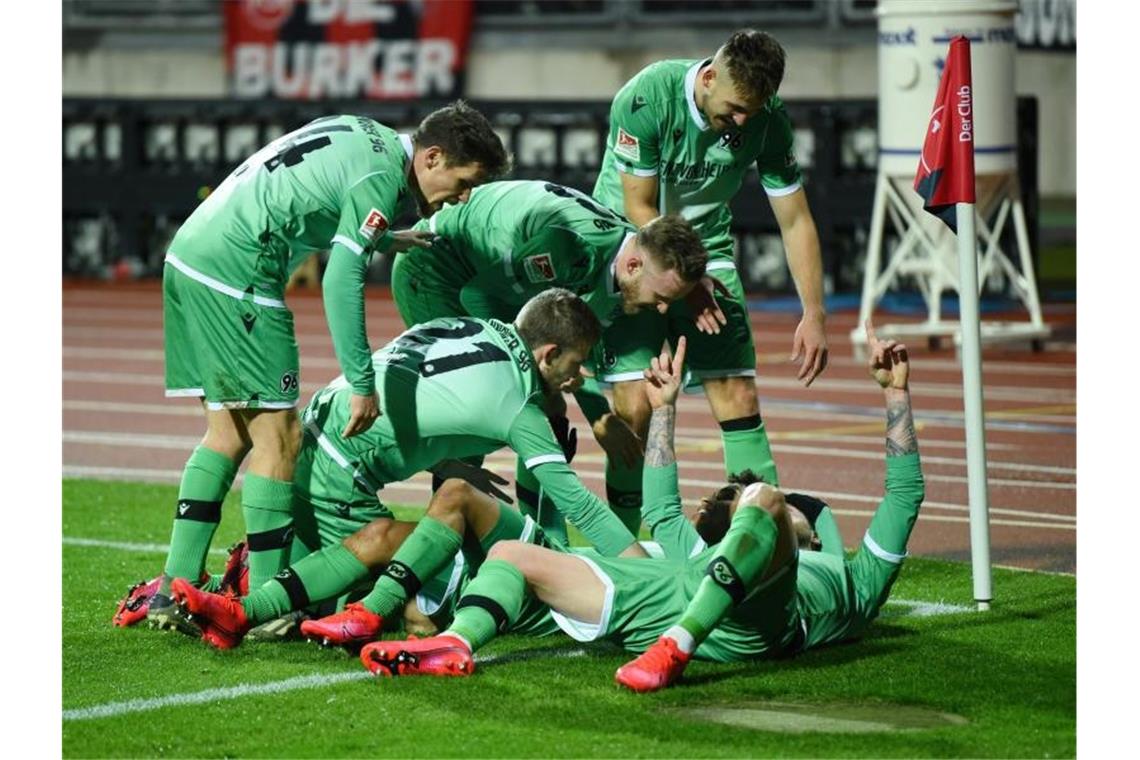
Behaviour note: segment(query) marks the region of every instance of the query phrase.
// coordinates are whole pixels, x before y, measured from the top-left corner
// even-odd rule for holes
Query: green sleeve
[[[562,513],[603,556],[617,556],[636,540],[604,501],[588,490],[568,465],[544,414],[534,404],[526,404],[517,416],[508,433],[507,442],[539,482],[543,489]]]
[[[336,233],[332,239],[330,256],[322,282],[324,306],[335,353],[342,370],[357,395],[370,395],[374,390],[374,376],[366,328],[364,301],[364,283],[372,252],[376,250],[386,250],[391,244],[389,224],[394,215],[399,189],[403,179],[390,172],[379,172],[362,178],[346,190]]]
[[[365,325],[364,282],[369,260],[365,256],[356,254],[340,243],[334,243],[322,282],[322,292],[326,316],[336,356],[346,378],[357,395],[372,395],[375,379]]]
[[[600,418],[611,411],[611,407],[596,378],[587,378],[580,389],[573,394],[588,422],[592,425]]]
[[[616,166],[620,172],[642,176],[655,176],[658,172],[660,153],[660,130],[664,120],[658,112],[657,103],[648,101],[652,97],[644,76],[634,78],[621,89],[615,97],[610,110],[610,127],[605,150],[613,154]]]
[[[844,558],[844,547],[843,540],[833,513],[829,507],[824,507],[817,518],[814,527],[816,533],[822,545],[822,552]]]
[[[677,464],[673,464],[663,467],[646,466],[643,471],[643,496],[642,517],[649,529],[653,538],[662,548],[667,558],[686,559],[706,548],[705,542],[683,513],[679,493]]]
[[[902,508],[913,510],[915,515],[925,496],[924,483],[919,454],[916,452],[901,456],[887,457],[886,462],[885,494],[884,501],[890,500]]]
[[[756,160],[756,164],[762,186],[769,195],[783,195],[796,191],[802,184],[802,175],[794,152],[794,130],[782,100],[774,95],[765,108],[764,113],[768,120],[767,131],[763,148]]]

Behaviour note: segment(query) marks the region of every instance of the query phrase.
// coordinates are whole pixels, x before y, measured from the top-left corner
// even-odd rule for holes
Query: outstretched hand
[[[646,382],[646,393],[652,408],[674,405],[683,380],[683,367],[687,341],[683,335],[678,341],[676,354],[672,355],[667,344],[663,347],[660,355],[652,358],[650,367],[643,372]]]
[[[714,297],[718,292],[725,297],[731,297],[731,291],[718,279],[705,275],[689,292],[684,299],[691,312],[695,315],[694,319],[699,330],[707,334],[719,334],[721,325],[727,324],[727,319]]]
[[[827,344],[823,317],[805,314],[797,326],[794,336],[792,354],[789,361],[802,360],[797,377],[807,388],[823,372],[827,365],[829,350]]]
[[[388,252],[393,254],[406,251],[414,247],[431,248],[433,241],[439,236],[428,230],[407,229],[392,233],[393,242]]]
[[[895,340],[886,340],[878,338],[870,318],[865,323],[869,353],[868,368],[873,379],[884,389],[891,388],[904,390],[908,388],[909,364],[906,346]]]
[[[375,391],[370,395],[364,395],[352,394],[350,398],[349,419],[342,433],[342,437],[349,438],[367,431],[381,414],[378,395]]]

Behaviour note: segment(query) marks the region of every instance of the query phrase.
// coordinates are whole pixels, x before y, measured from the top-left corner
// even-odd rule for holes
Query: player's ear
[[[424,152],[425,165],[429,168],[434,168],[438,165],[443,165],[445,162],[445,156],[441,147],[436,145],[432,145],[427,147]]]
[[[557,345],[553,343],[548,343],[539,347],[535,353],[536,361],[541,365],[549,366],[560,355],[561,351]]]

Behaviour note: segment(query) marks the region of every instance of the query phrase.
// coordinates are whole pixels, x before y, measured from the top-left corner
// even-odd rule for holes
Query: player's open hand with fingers
[[[670,353],[668,343],[663,347],[660,355],[652,358],[650,367],[644,371],[646,382],[646,393],[652,408],[674,405],[683,380],[683,367],[686,348],[686,340],[683,336],[679,338],[675,355]]]
[[[798,325],[794,335],[792,354],[789,361],[802,361],[797,376],[807,388],[826,368],[829,353],[825,331],[825,316],[821,313],[805,314]]]
[[[721,325],[727,324],[727,319],[714,297],[718,293],[731,297],[731,293],[723,283],[715,278],[706,275],[701,278],[699,283],[693,287],[685,297],[686,303],[694,315],[695,323],[700,331],[709,334],[719,334]]]
[[[629,469],[635,467],[640,460],[644,453],[644,443],[623,419],[613,412],[607,412],[591,425],[595,438],[610,460],[620,462]]]
[[[869,354],[868,365],[872,378],[884,389],[892,388],[904,390],[908,388],[909,366],[907,350],[905,346],[897,341],[880,339],[875,332],[872,322],[868,319],[865,324]]]
[[[393,242],[388,252],[393,254],[406,251],[414,247],[431,248],[433,241],[439,236],[428,230],[407,229],[392,233]]]
[[[350,415],[348,423],[342,432],[344,439],[366,432],[380,415],[378,394],[374,391],[371,395],[364,395],[352,394],[350,401]]]

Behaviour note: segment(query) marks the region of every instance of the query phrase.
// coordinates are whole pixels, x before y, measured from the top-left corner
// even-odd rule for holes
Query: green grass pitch
[[[613,686],[613,671],[630,656],[609,645],[583,646],[566,638],[504,637],[482,651],[476,674],[468,679],[369,679],[356,659],[302,642],[246,645],[222,653],[186,636],[110,626],[114,605],[129,584],[161,570],[176,488],[165,486],[67,480],[63,492],[63,757],[587,757],[1073,757],[1076,751],[1076,583],[1073,577],[995,570],[993,612],[971,613],[971,584],[967,565],[911,558],[894,589],[893,599],[944,603],[946,612],[918,616],[908,604],[890,604],[862,642],[809,652],[789,661],[723,665],[693,662],[678,687],[654,695],[633,695]],[[825,732],[765,730],[747,716],[762,703],[783,703]],[[208,564],[219,571],[224,548],[241,534],[240,503],[231,494]],[[960,717],[964,722],[924,728],[902,728],[911,707]],[[843,726],[868,727],[869,722],[895,724],[892,730],[863,733],[839,732]],[[711,716],[735,715],[749,725],[710,722]]]

